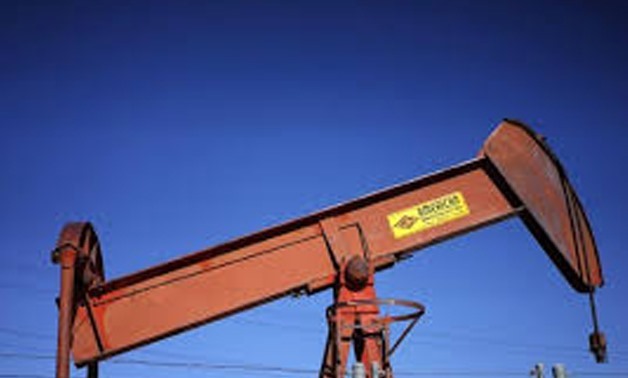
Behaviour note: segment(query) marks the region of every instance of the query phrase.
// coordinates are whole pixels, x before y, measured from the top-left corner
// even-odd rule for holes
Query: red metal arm
[[[60,301],[72,304],[72,354],[77,365],[84,365],[169,336],[295,292],[304,291],[310,293],[332,287],[336,283],[340,266],[352,256],[364,256],[376,271],[389,267],[402,256],[430,245],[516,215],[520,216],[574,289],[583,292],[591,291],[603,283],[596,246],[584,212],[561,166],[541,139],[524,126],[514,122],[503,122],[488,139],[477,158],[449,169],[416,179],[314,214],[105,283],[102,270],[79,262],[78,273],[93,279],[76,281],[78,288],[70,301]],[[63,233],[58,245],[60,249],[70,246],[84,251],[85,245]],[[77,259],[100,261],[100,248],[92,247]],[[83,224],[84,232],[91,229],[90,224]]]

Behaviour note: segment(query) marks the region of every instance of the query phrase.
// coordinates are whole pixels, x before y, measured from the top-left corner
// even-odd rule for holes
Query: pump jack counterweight
[[[412,180],[319,212],[113,280],[105,280],[100,244],[92,226],[89,222],[70,223],[63,228],[52,257],[61,267],[56,378],[68,378],[70,357],[78,367],[88,366],[88,377],[97,378],[99,361],[291,294],[304,292],[309,294],[329,289],[334,290],[334,302],[327,310],[329,329],[319,378],[345,377],[347,360],[351,346],[358,362],[354,370],[367,378],[393,378],[391,356],[425,311],[421,304],[409,301],[377,299],[374,275],[423,248],[515,216],[519,217],[574,290],[591,295],[604,282],[596,243],[584,210],[562,166],[543,138],[519,122],[506,120],[488,138],[477,157],[454,167]],[[597,313],[591,301],[594,326],[590,347],[599,363],[606,359],[606,341],[597,324]],[[391,305],[409,306],[413,311],[405,315],[382,316],[381,307]],[[389,341],[389,325],[407,320],[407,327],[396,342]]]

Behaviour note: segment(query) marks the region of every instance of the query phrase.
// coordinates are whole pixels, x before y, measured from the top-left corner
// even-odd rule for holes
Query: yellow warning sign
[[[400,238],[434,227],[468,215],[470,212],[465,200],[461,192],[455,192],[443,196],[388,215],[388,222],[395,238]]]

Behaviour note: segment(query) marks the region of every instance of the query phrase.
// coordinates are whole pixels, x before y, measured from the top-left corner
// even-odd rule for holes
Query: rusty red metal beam
[[[596,243],[586,215],[561,163],[541,137],[528,127],[518,122],[511,121],[501,124],[487,140],[480,155],[488,157],[513,194],[519,198],[525,209],[521,214],[521,218],[551,258],[575,289],[580,292],[586,292],[603,284],[603,280]]]
[[[331,287],[336,280],[340,265],[352,256],[364,255],[376,270],[386,269],[405,255],[430,245],[516,215],[520,216],[572,286],[579,291],[590,291],[603,283],[595,242],[583,209],[561,166],[541,139],[524,126],[514,122],[503,122],[488,139],[477,158],[449,169],[416,179],[316,213],[108,282],[91,284],[74,306],[72,354],[77,365],[84,365],[169,336],[295,292],[305,291],[310,293]],[[90,269],[92,276],[105,280],[101,269]],[[98,252],[90,258],[100,262],[99,248],[91,247]],[[73,240],[60,240],[59,245],[73,244]]]

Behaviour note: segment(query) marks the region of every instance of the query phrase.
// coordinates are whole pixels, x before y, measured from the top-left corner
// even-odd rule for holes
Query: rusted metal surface
[[[342,378],[346,376],[346,366],[350,350],[353,345],[355,359],[364,365],[366,378],[393,378],[393,371],[390,362],[391,356],[419,319],[425,312],[425,307],[419,303],[405,300],[387,299],[377,299],[374,284],[374,268],[363,264],[367,262],[359,256],[354,256],[345,263],[341,264],[339,278],[335,288],[334,304],[327,309],[328,333],[325,350],[318,378]],[[391,323],[403,321],[411,321],[395,342],[391,344],[389,337]],[[381,316],[380,311],[380,306],[403,306],[413,310],[404,314]],[[354,279],[359,276],[360,286],[356,286]]]
[[[368,366],[374,363],[384,366],[386,355],[384,351],[381,336],[381,325],[375,323],[379,316],[379,306],[372,301],[376,299],[372,267],[367,269],[367,276],[365,284],[362,288],[349,287],[346,278],[352,274],[346,274],[350,264],[357,265],[359,260],[354,257],[341,264],[339,277],[334,296],[335,304],[328,313],[328,337],[319,376],[321,378],[341,378],[345,376],[346,366],[351,346],[354,346],[356,359]],[[371,301],[367,303],[363,302],[354,306],[348,306],[340,305],[352,301]],[[360,331],[356,333],[356,325],[360,325]]]
[[[72,249],[65,249],[60,252],[57,260],[61,268],[61,276],[59,302],[58,333],[57,346],[56,373],[57,378],[69,378],[70,351],[71,347],[71,329],[73,320],[74,302],[74,291],[75,269],[77,253]]]
[[[485,161],[480,159],[375,194],[217,247],[211,248],[105,284],[92,289],[86,299],[86,305],[78,309],[74,325],[73,355],[76,363],[81,364],[106,357],[202,324],[291,293],[304,290],[311,292],[331,287],[337,275],[337,267],[344,258],[359,254],[367,242],[374,269],[383,269],[406,253],[513,215],[517,212],[500,193],[484,170]],[[455,192],[463,193],[470,213],[459,219],[399,238],[393,235],[387,216],[392,213]],[[326,235],[322,224],[333,218],[332,235]],[[343,247],[330,248],[329,240],[334,240]],[[102,350],[93,336],[100,336]]]
[[[96,286],[104,281],[104,274],[98,239],[93,229],[89,223],[71,223],[65,226],[60,236],[55,249],[52,253],[53,262],[60,265],[61,271],[60,293],[58,300],[59,306],[56,374],[56,378],[69,378],[70,351],[73,337],[72,329],[77,309],[88,288]],[[96,362],[90,364],[89,371],[89,377],[97,377],[97,372]]]
[[[344,275],[347,288],[353,291],[357,291],[363,289],[367,284],[371,273],[369,268],[368,261],[364,257],[355,255],[347,263],[344,271]]]
[[[573,287],[580,292],[585,292],[602,285],[603,281],[596,244],[585,213],[575,192],[570,183],[563,167],[540,136],[524,125],[512,121],[501,124],[487,140],[480,155],[487,156],[525,208],[521,217],[530,230]]]
[[[517,124],[503,123],[488,139],[479,157],[454,167],[395,186],[320,212],[117,279],[105,283],[97,240],[91,226],[84,226],[92,236],[66,243],[81,251],[82,262],[78,270],[83,278],[79,280],[80,303],[75,300],[72,332],[73,336],[72,351],[75,363],[80,365],[99,360],[221,318],[292,293],[304,291],[309,293],[333,287],[339,277],[340,267],[354,256],[364,257],[375,271],[388,268],[403,256],[430,245],[519,214],[573,287],[582,291],[603,283],[594,241],[583,211],[576,196],[557,163],[535,136]],[[361,273],[357,266],[354,272],[359,281]]]

